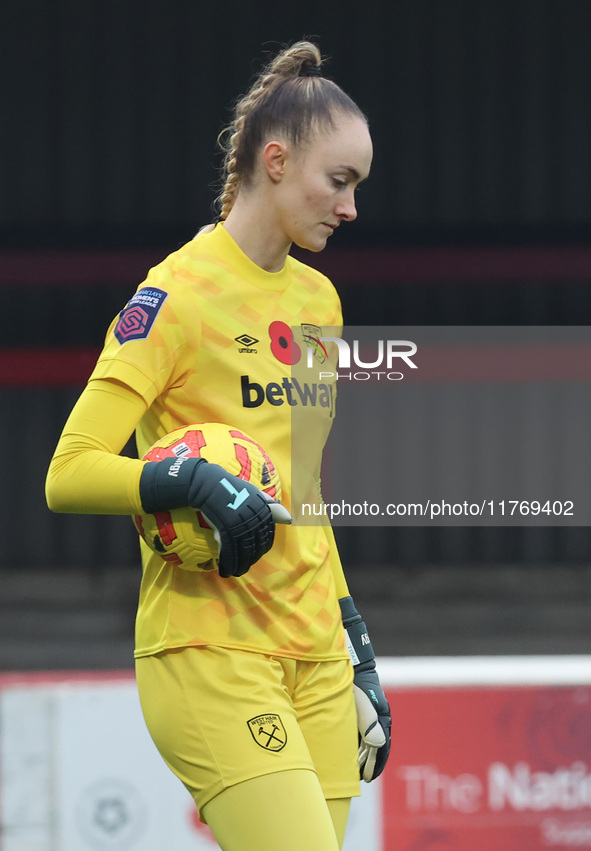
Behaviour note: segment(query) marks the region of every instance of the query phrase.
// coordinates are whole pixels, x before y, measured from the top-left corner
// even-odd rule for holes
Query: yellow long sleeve
[[[142,510],[139,493],[139,481],[144,462],[119,455],[147,408],[146,403],[135,391],[114,381],[98,379],[90,381],[69,416],[49,467],[46,483],[46,497],[49,508],[56,512],[94,514],[132,514]]]

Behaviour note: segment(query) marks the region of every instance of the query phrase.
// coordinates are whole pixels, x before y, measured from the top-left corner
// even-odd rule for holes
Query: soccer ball
[[[275,500],[280,501],[281,489],[279,477],[273,462],[261,446],[252,438],[240,430],[220,423],[198,423],[182,427],[171,432],[156,442],[144,456],[144,460],[157,461],[173,457],[202,457],[221,466],[230,473],[255,485]],[[213,530],[199,510],[187,507],[153,513],[136,514],[133,518],[137,530],[147,545],[164,560],[175,566],[190,570],[217,570],[219,547]]]

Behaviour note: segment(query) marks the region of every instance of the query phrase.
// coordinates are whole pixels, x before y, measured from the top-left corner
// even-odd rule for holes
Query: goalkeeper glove
[[[359,732],[359,746],[358,759],[361,777],[364,781],[369,782],[381,774],[385,766],[390,750],[391,715],[389,705],[380,684],[376,669],[374,652],[368,635],[366,626],[356,609],[352,597],[348,596],[339,600],[349,653],[354,667],[354,681],[353,685]]]
[[[218,570],[222,577],[241,576],[272,547],[276,522],[288,523],[292,520],[287,509],[252,484],[229,473],[217,464],[209,463],[205,458],[174,458],[149,463],[144,466],[140,479],[140,497],[144,511],[149,513],[189,506],[201,511],[213,528],[221,548],[218,563]]]

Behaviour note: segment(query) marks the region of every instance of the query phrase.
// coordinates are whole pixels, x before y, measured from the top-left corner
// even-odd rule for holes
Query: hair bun
[[[321,76],[321,68],[322,58],[319,48],[310,41],[300,41],[281,51],[262,73],[275,74],[284,77],[302,77]]]
[[[307,63],[303,63],[300,72],[300,76],[305,77],[322,77],[322,68],[318,65]]]

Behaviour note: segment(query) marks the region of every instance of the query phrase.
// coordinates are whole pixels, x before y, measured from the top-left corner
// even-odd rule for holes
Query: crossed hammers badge
[[[261,747],[266,750],[275,751],[280,751],[285,745],[287,741],[287,734],[279,715],[275,714],[265,714],[251,719],[247,722],[251,733],[255,742]]]

